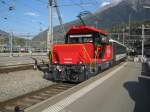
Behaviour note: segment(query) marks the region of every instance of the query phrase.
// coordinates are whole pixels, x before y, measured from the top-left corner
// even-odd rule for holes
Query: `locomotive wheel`
[[[84,75],[84,80],[87,80],[88,78],[87,70],[87,66],[84,66],[84,71],[83,69]]]
[[[91,68],[90,66],[90,70],[93,77],[94,76],[98,74],[101,70],[101,66],[100,68],[99,65],[96,63],[94,66],[93,64]]]
[[[84,80],[85,80],[89,79],[91,74],[89,70],[90,70],[90,67],[87,65],[85,65],[84,68]]]
[[[88,79],[89,78],[88,75],[88,68],[85,64],[82,69],[82,71],[78,76],[78,81],[81,82],[82,82]]]
[[[58,79],[58,70],[56,70],[56,66],[52,66],[52,68],[51,79],[54,81],[58,81],[59,77]]]
[[[94,75],[97,75],[99,72],[99,67],[97,63],[94,68]]]

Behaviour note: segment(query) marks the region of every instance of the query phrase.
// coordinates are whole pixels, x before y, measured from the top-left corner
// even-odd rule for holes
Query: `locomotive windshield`
[[[82,34],[84,35],[80,34],[71,34],[73,35],[68,35],[66,43],[93,43],[93,35],[91,34]]]

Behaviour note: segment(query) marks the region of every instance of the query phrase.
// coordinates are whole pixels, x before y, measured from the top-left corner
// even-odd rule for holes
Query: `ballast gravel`
[[[43,72],[36,70],[38,71],[32,70],[23,70],[25,71],[21,71],[6,73],[0,74],[0,102],[2,102],[16,97],[19,96],[41,89],[45,87],[47,87],[53,84],[54,83],[50,81],[43,78]]]

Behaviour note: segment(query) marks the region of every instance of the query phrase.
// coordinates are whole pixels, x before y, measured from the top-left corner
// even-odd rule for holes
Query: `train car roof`
[[[93,28],[95,27],[85,26],[73,26],[72,29],[71,27],[67,33],[68,34],[76,34],[87,33],[85,34],[90,33],[94,33],[92,32],[101,33],[103,35],[108,35],[108,33],[101,29]]]
[[[128,47],[124,45],[118,41],[111,39],[109,39],[109,42],[114,42],[119,44],[127,48]]]

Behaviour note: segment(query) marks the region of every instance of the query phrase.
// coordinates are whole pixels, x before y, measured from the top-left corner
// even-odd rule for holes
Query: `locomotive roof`
[[[83,33],[83,34],[87,33],[85,34],[89,33],[93,33],[94,32],[99,33],[103,35],[108,35],[108,33],[101,29],[93,28],[95,27],[85,26],[74,26],[70,29],[69,30],[67,33],[68,34],[80,34]]]

